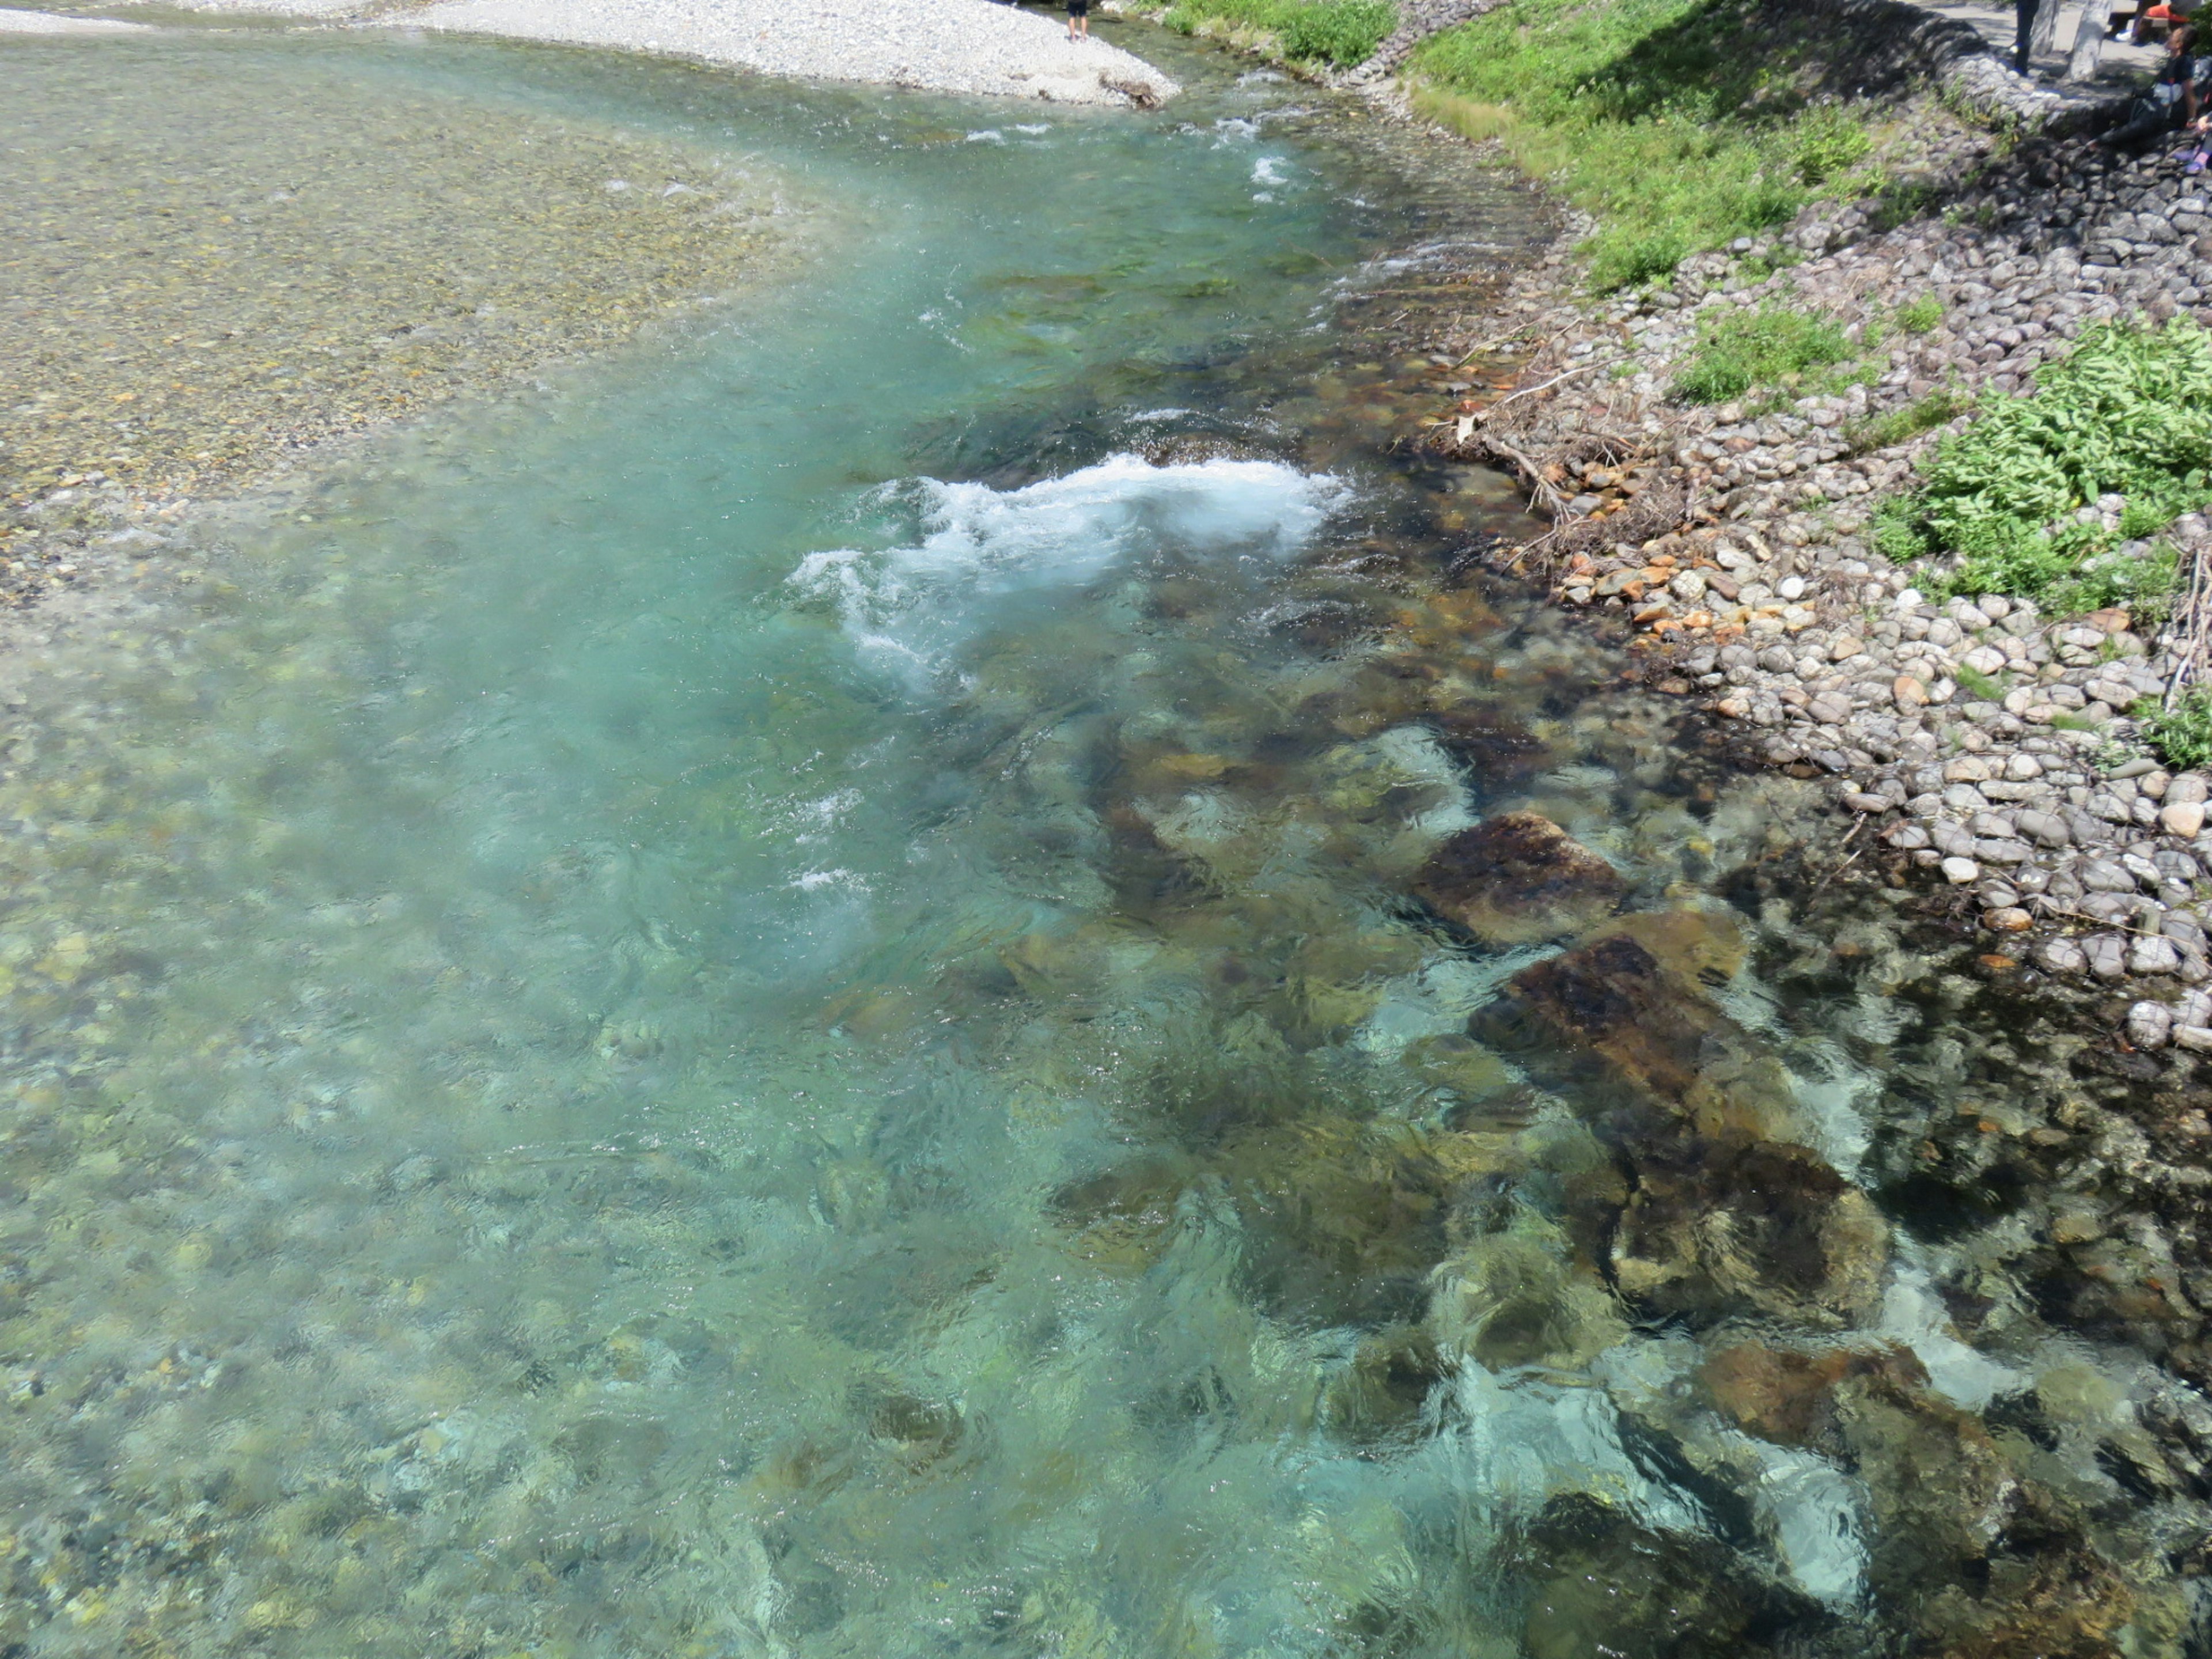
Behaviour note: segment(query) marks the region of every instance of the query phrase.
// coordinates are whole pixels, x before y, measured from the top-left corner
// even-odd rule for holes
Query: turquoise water
[[[1841,1644],[1887,1588],[1881,1477],[1714,1419],[1692,1381],[1723,1340],[1832,1342],[1840,1325],[1630,1318],[1573,1243],[1574,1196],[1607,1163],[1576,1086],[1467,1021],[1551,945],[1470,950],[1406,896],[1437,839],[1504,805],[1540,809],[1616,865],[1634,907],[1723,923],[1707,885],[1785,835],[1800,799],[1784,783],[1688,783],[1667,751],[1672,711],[1617,683],[1617,661],[1533,605],[1445,581],[1440,515],[1501,524],[1495,480],[1395,471],[1326,394],[1368,371],[1334,359],[1333,298],[1372,255],[1438,237],[1510,250],[1527,232],[1515,197],[1477,175],[1408,176],[1395,138],[1283,82],[1178,60],[1192,94],[1157,118],[726,83],[687,70],[483,46],[224,41],[192,49],[338,56],[358,71],[672,133],[782,178],[800,263],[670,339],[380,446],[202,533],[223,550],[146,629],[70,646],[29,691],[4,778],[8,1049],[3,1580],[11,1654],[1148,1656],[1667,1652],[1683,1619],[1725,1644]],[[1893,1012],[1869,993],[1794,1009],[1746,971],[1717,995],[1787,1099],[1788,1138],[1849,1175],[1866,1150]],[[1993,1358],[1960,1344],[1909,1248],[1850,1328],[1919,1352],[1948,1423],[2045,1365],[2109,1374],[2037,1326]],[[1438,710],[1521,732],[1528,765],[1455,761]],[[1581,1494],[1634,1535],[1560,1518]],[[1504,1334],[1537,1303],[1546,1335]]]

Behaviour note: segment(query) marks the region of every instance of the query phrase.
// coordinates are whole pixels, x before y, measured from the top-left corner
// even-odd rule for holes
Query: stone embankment
[[[2212,301],[2202,269],[2212,248],[2212,192],[2163,153],[2112,161],[2085,142],[2037,139],[2001,156],[1986,139],[1960,148],[1942,211],[1887,229],[1874,203],[1807,213],[1783,235],[1686,261],[1668,288],[1592,309],[1565,296],[1566,260],[1532,276],[1513,302],[1524,335],[1553,335],[1526,368],[1519,392],[1486,410],[1469,401],[1431,429],[1445,453],[1511,463],[1555,520],[1552,532],[1511,556],[1550,574],[1562,604],[1622,616],[1639,632],[1660,684],[1698,698],[1768,763],[1829,779],[1862,833],[1933,883],[1966,890],[1993,936],[2055,974],[2142,985],[2129,1028],[2136,1043],[2212,1048],[2209,949],[2212,780],[2160,766],[2127,711],[2172,682],[2174,644],[2119,611],[2060,617],[1999,593],[1935,599],[1930,572],[1890,564],[1867,533],[1877,503],[1911,483],[1917,458],[1969,416],[1903,442],[1881,445],[1881,419],[1941,392],[2021,392],[2086,328],[2104,319],[2193,314]],[[1867,383],[1773,408],[1684,406],[1668,393],[1703,325],[1768,303],[1829,314],[1863,347]],[[2192,514],[2163,532],[2186,559],[2212,541],[2212,523]],[[1933,295],[1941,318],[1918,335],[1899,329],[1899,314]],[[2117,527],[2124,502],[2108,496],[2085,510]]]

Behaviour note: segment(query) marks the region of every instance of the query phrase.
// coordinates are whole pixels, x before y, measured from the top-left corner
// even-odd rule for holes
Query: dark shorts
[[[1067,0],[1067,12],[1069,16],[1074,17],[1086,16],[1090,9],[1090,0]]]

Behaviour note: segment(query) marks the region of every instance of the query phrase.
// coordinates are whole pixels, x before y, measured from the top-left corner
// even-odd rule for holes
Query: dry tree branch
[[[2175,708],[2189,687],[2205,683],[2212,668],[2212,573],[2204,546],[2191,549],[2183,595],[2172,616],[2169,629],[2176,663],[2163,695],[2163,706],[2170,711]]]
[[[1461,359],[1458,367],[1462,367],[1486,351],[1496,350],[1524,337],[1516,331],[1494,337],[1490,340],[1471,346]],[[1578,325],[1577,321],[1571,321],[1547,336],[1529,352],[1526,363],[1533,363],[1552,344]]]
[[[1619,356],[1590,362],[1570,368],[1537,385],[1516,390],[1482,410],[1476,411],[1473,418],[1479,423],[1487,423],[1501,410],[1521,398],[1534,395],[1592,368],[1608,366],[1621,360]]]

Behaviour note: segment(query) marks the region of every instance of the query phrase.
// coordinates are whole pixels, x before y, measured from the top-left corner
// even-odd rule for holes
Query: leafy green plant
[[[1718,320],[1701,323],[1698,344],[1675,379],[1674,395],[1692,403],[1718,403],[1741,396],[1755,386],[1798,383],[1809,370],[1850,362],[1856,351],[1833,318],[1771,304],[1753,311],[1735,311]]]
[[[1654,282],[1668,277],[1692,250],[1686,236],[1662,230],[1632,238],[1610,238],[1598,254],[1593,280],[1601,289],[1610,289]]]
[[[1931,292],[1919,296],[1898,310],[1895,319],[1898,326],[1904,333],[1921,337],[1931,331],[1942,321],[1944,309],[1940,299]]]
[[[1738,264],[1738,273],[1743,282],[1754,283],[1778,270],[1790,268],[1802,262],[1805,256],[1798,250],[1786,246],[1767,247],[1744,257]]]
[[[1296,5],[1277,29],[1285,55],[1292,59],[1325,62],[1340,68],[1351,68],[1368,59],[1396,25],[1395,8],[1386,0],[1325,0],[1321,3]]]
[[[2139,556],[2115,550],[2090,557],[2069,574],[2054,580],[2044,593],[2045,603],[2052,613],[2064,615],[2112,608],[2127,609],[2138,629],[2155,629],[2171,612],[2179,579],[2179,555],[2172,544],[2162,541]]]
[[[1166,26],[1187,34],[1209,19],[1272,33],[1281,52],[1286,58],[1350,68],[1367,59],[1396,25],[1395,7],[1388,0],[1179,0],[1161,19]]]
[[[1923,466],[1924,483],[1915,494],[1877,516],[1876,543],[1893,559],[1955,552],[1963,562],[1950,583],[1954,591],[2039,595],[2070,581],[2088,593],[2131,578],[2098,562],[2119,540],[2136,538],[2212,496],[2212,335],[2185,317],[2167,325],[2108,325],[2084,332],[2071,355],[2039,372],[2034,394],[1985,395],[1978,417],[1964,431],[1943,441]],[[2079,519],[2079,509],[2112,492],[2126,496],[2129,505],[2117,532]]]
[[[1939,202],[1941,191],[1934,183],[1924,179],[1893,178],[1885,182],[1878,191],[1869,228],[1878,234],[1884,234],[1928,214]]]
[[[2198,685],[2185,690],[2171,709],[2163,708],[2157,698],[2145,698],[2130,708],[2130,713],[2143,723],[2144,735],[2172,766],[2187,770],[2212,767],[2212,687]]]

